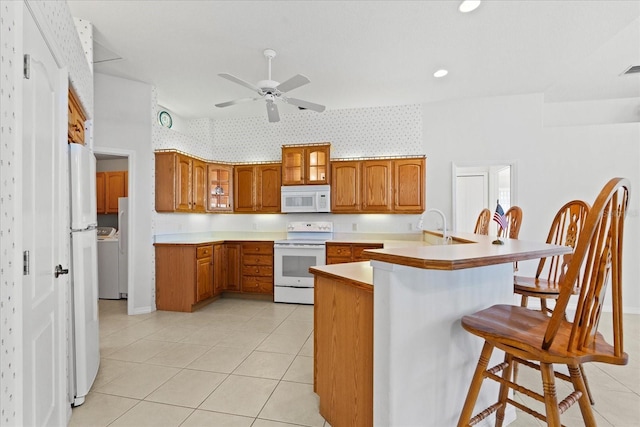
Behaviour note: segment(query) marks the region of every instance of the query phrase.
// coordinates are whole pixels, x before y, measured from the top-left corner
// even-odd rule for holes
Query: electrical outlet
[[[356,223],[352,223],[352,231],[358,231],[358,224]]]
[[[412,223],[408,223],[408,229],[409,231],[413,231],[413,225]]]
[[[258,223],[253,223],[252,226],[253,230],[257,230],[258,229],[257,224]]]

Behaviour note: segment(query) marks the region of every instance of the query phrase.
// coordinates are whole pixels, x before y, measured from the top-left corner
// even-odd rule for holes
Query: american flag
[[[498,201],[497,205],[493,218],[493,220],[497,222],[499,226],[503,229],[506,229],[508,225],[503,209],[499,203]]]

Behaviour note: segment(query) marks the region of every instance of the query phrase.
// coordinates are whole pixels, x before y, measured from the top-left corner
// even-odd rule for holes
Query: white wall
[[[543,120],[545,107],[542,95],[511,96],[451,101],[425,105],[424,110],[425,150],[430,160],[427,177],[427,206],[441,208],[451,218],[451,162],[484,161],[490,163],[517,160],[517,204],[523,208],[523,221],[519,238],[535,240],[546,238],[553,215],[562,204],[576,198],[592,203],[603,185],[612,177],[623,176],[632,181],[630,209],[626,222],[623,272],[624,302],[626,312],[640,313],[640,266],[637,261],[640,257],[640,231],[638,214],[640,210],[640,123],[604,124],[544,127]],[[522,274],[534,274],[535,261],[519,264]],[[611,102],[601,102],[604,117],[615,117],[606,110]],[[564,116],[570,118],[573,113],[565,111]],[[588,108],[594,107],[590,101]]]
[[[129,269],[130,287],[128,297],[130,314],[144,313],[155,310],[155,301],[150,290],[153,282],[152,274],[153,266],[152,259],[154,255],[152,245],[153,239],[150,215],[150,210],[154,203],[152,192],[152,172],[154,159],[151,141],[152,123],[152,87],[148,84],[96,73],[95,84],[94,151],[129,156],[130,240],[129,252],[130,256]]]

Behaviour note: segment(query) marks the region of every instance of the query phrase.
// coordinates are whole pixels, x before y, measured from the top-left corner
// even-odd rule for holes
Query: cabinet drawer
[[[245,276],[260,276],[273,277],[273,266],[248,265],[244,265],[242,269],[242,274]]]
[[[213,252],[213,247],[214,246],[211,245],[207,246],[202,246],[197,248],[197,251],[196,256],[198,259],[212,256]]]
[[[247,292],[264,293],[269,294],[273,293],[273,279],[265,277],[243,276],[242,291]]]
[[[327,257],[342,257],[351,258],[352,254],[352,249],[350,245],[332,245],[328,244],[326,247],[326,253]]]
[[[254,242],[250,243],[243,243],[242,248],[243,254],[273,254],[273,242]]]
[[[254,255],[250,254],[248,255],[244,254],[242,259],[244,266],[248,265],[267,266],[273,266],[273,255]]]

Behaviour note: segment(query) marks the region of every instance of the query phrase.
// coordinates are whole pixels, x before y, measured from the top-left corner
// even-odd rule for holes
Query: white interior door
[[[455,204],[456,208],[455,217],[456,219],[455,230],[461,232],[473,232],[478,215],[482,209],[487,208],[489,185],[488,173],[484,172],[482,173],[475,173],[463,174],[456,176],[456,195]]]
[[[68,275],[59,275],[56,279],[54,271],[59,264],[64,270],[69,268],[68,254],[65,249],[64,238],[68,236],[68,226],[65,222],[63,197],[68,197],[68,179],[61,180],[63,153],[67,149],[64,129],[66,125],[64,103],[66,96],[63,73],[58,67],[29,10],[25,6],[23,15],[24,23],[24,54],[28,55],[29,73],[23,80],[24,103],[23,108],[24,125],[23,136],[23,207],[23,249],[29,258],[29,272],[23,276],[23,311],[24,425],[35,426],[66,425],[66,384],[65,295],[69,284]]]

